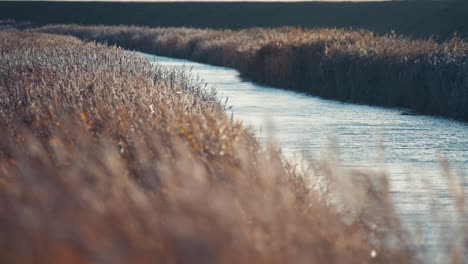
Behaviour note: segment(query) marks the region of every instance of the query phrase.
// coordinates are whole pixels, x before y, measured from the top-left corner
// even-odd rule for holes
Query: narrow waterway
[[[405,115],[403,110],[344,103],[319,98],[289,91],[262,86],[243,80],[237,71],[232,69],[207,65],[184,60],[148,55],[144,55],[151,61],[155,61],[163,67],[183,68],[200,77],[211,86],[217,89],[219,95],[227,99],[234,117],[253,127],[260,138],[264,138],[267,130],[272,132],[287,157],[292,158],[297,154],[305,154],[309,159],[318,160],[330,153],[330,145],[336,146],[339,151],[338,161],[342,166],[372,170],[377,168],[384,169],[388,172],[394,203],[404,221],[405,226],[412,232],[420,233],[421,246],[430,252],[440,252],[451,243],[455,243],[455,234],[466,228],[466,220],[455,213],[453,196],[447,191],[447,179],[444,175],[440,160],[447,159],[452,173],[458,175],[462,185],[468,187],[468,175],[463,173],[468,171],[468,124],[438,117],[415,115]],[[435,262],[443,262],[445,257],[439,254],[439,259],[431,259]]]

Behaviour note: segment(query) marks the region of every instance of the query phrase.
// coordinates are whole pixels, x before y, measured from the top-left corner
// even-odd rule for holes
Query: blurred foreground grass
[[[414,253],[410,250],[392,205],[385,177],[360,173],[346,180],[345,188],[339,188],[337,178],[343,176],[332,165],[320,170],[297,170],[295,166],[284,161],[274,146],[260,147],[251,132],[227,117],[217,96],[183,73],[156,69],[142,57],[130,54],[119,48],[83,42],[73,37],[11,31],[0,33],[0,183],[0,263],[366,263],[406,263],[414,260]],[[339,211],[331,200],[337,189],[365,205],[357,207],[351,216]]]

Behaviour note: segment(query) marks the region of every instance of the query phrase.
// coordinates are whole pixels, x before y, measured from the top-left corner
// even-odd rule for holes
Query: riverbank
[[[439,43],[429,40],[415,40],[392,34],[384,36],[378,36],[368,31],[356,31],[333,29],[306,29],[287,27],[271,29],[257,28],[237,31],[182,28],[154,28],[119,26],[50,25],[36,29],[36,31],[72,35],[85,39],[117,45],[130,49],[166,56],[182,58],[217,65],[232,67],[238,70],[246,78],[261,83],[343,101],[375,105],[407,108],[421,113],[439,115],[468,121],[468,43],[456,37],[447,42]]]
[[[251,132],[227,117],[215,93],[206,92],[201,84],[182,73],[154,68],[142,57],[130,54],[119,48],[84,42],[72,37],[36,33],[0,32],[0,209],[0,263],[120,263],[187,262],[220,263],[323,263],[411,262],[413,255],[407,247],[384,180],[364,173],[355,173],[353,179],[342,175],[348,185],[339,185],[340,174],[330,165],[321,171],[313,168],[302,174],[292,166],[284,163],[280,155],[272,149],[262,151]],[[339,209],[330,201],[336,192],[346,193],[354,218]],[[310,187],[324,181],[330,184],[320,191]],[[350,184],[355,177],[362,184]],[[365,200],[366,206],[359,206]]]

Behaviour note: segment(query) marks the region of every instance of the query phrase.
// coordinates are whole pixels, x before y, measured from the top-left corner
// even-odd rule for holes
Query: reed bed
[[[392,205],[385,176],[356,172],[350,174],[339,171],[331,165],[300,170],[284,161],[274,145],[264,148],[260,147],[251,131],[227,117],[214,91],[206,91],[203,85],[182,72],[166,71],[156,68],[143,58],[118,48],[80,41],[73,37],[38,33],[0,32],[0,187],[0,263],[391,263],[406,263],[414,260],[414,255],[407,243]],[[338,207],[337,197],[338,193],[347,197]]]
[[[304,29],[292,27],[270,28],[256,28],[240,30],[220,30],[185,28],[154,28],[127,26],[102,26],[50,25],[38,29],[37,31],[73,35],[81,38],[114,44],[130,49],[166,56],[178,57],[212,64],[233,67],[239,70],[242,75],[257,82],[339,100],[376,105],[408,108],[417,112],[445,116],[468,121],[468,43],[456,36],[444,43],[438,43],[430,39],[424,40],[411,39],[394,34],[380,36],[364,30],[320,29]]]
[[[89,25],[97,24],[114,25],[136,25],[154,27],[186,27],[228,29],[240,29],[254,27],[298,26],[306,28],[325,27],[363,28],[381,34],[389,33],[392,29],[401,34],[417,37],[425,37],[432,36],[441,40],[450,39],[455,31],[465,38],[468,38],[468,25],[466,19],[466,14],[468,10],[468,2],[461,0],[449,0],[443,1],[437,0],[411,1],[348,1],[344,2],[318,1],[246,2],[234,1],[187,1],[183,3],[171,1],[160,2],[152,1],[130,2],[106,1],[91,2],[79,1],[74,2],[44,1],[0,1],[0,19],[9,18],[19,21],[30,21],[36,24],[68,24],[77,23]]]

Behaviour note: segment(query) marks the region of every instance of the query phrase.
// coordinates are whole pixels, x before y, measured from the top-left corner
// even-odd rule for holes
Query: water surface
[[[339,162],[346,167],[355,167],[367,169],[385,168],[389,175],[391,189],[396,207],[405,221],[405,226],[413,232],[421,232],[421,243],[429,252],[439,251],[450,244],[458,228],[464,228],[466,224],[465,219],[459,220],[454,212],[454,202],[446,187],[447,178],[443,176],[440,159],[448,159],[451,170],[460,175],[461,183],[467,187],[468,181],[462,172],[468,172],[468,124],[439,117],[416,115],[402,115],[403,110],[345,103],[323,99],[295,92],[267,87],[243,80],[236,70],[165,57],[145,55],[151,61],[157,61],[161,66],[191,69],[192,73],[199,76],[217,90],[222,97],[228,97],[228,104],[233,107],[229,110],[236,118],[253,127],[260,138],[265,138],[267,130],[273,132],[286,156],[291,157],[298,153],[305,153],[310,159],[319,159],[330,152],[330,145],[339,146]],[[440,259],[431,259],[442,263],[444,256],[440,255]],[[431,220],[435,215],[441,218],[436,221]]]

